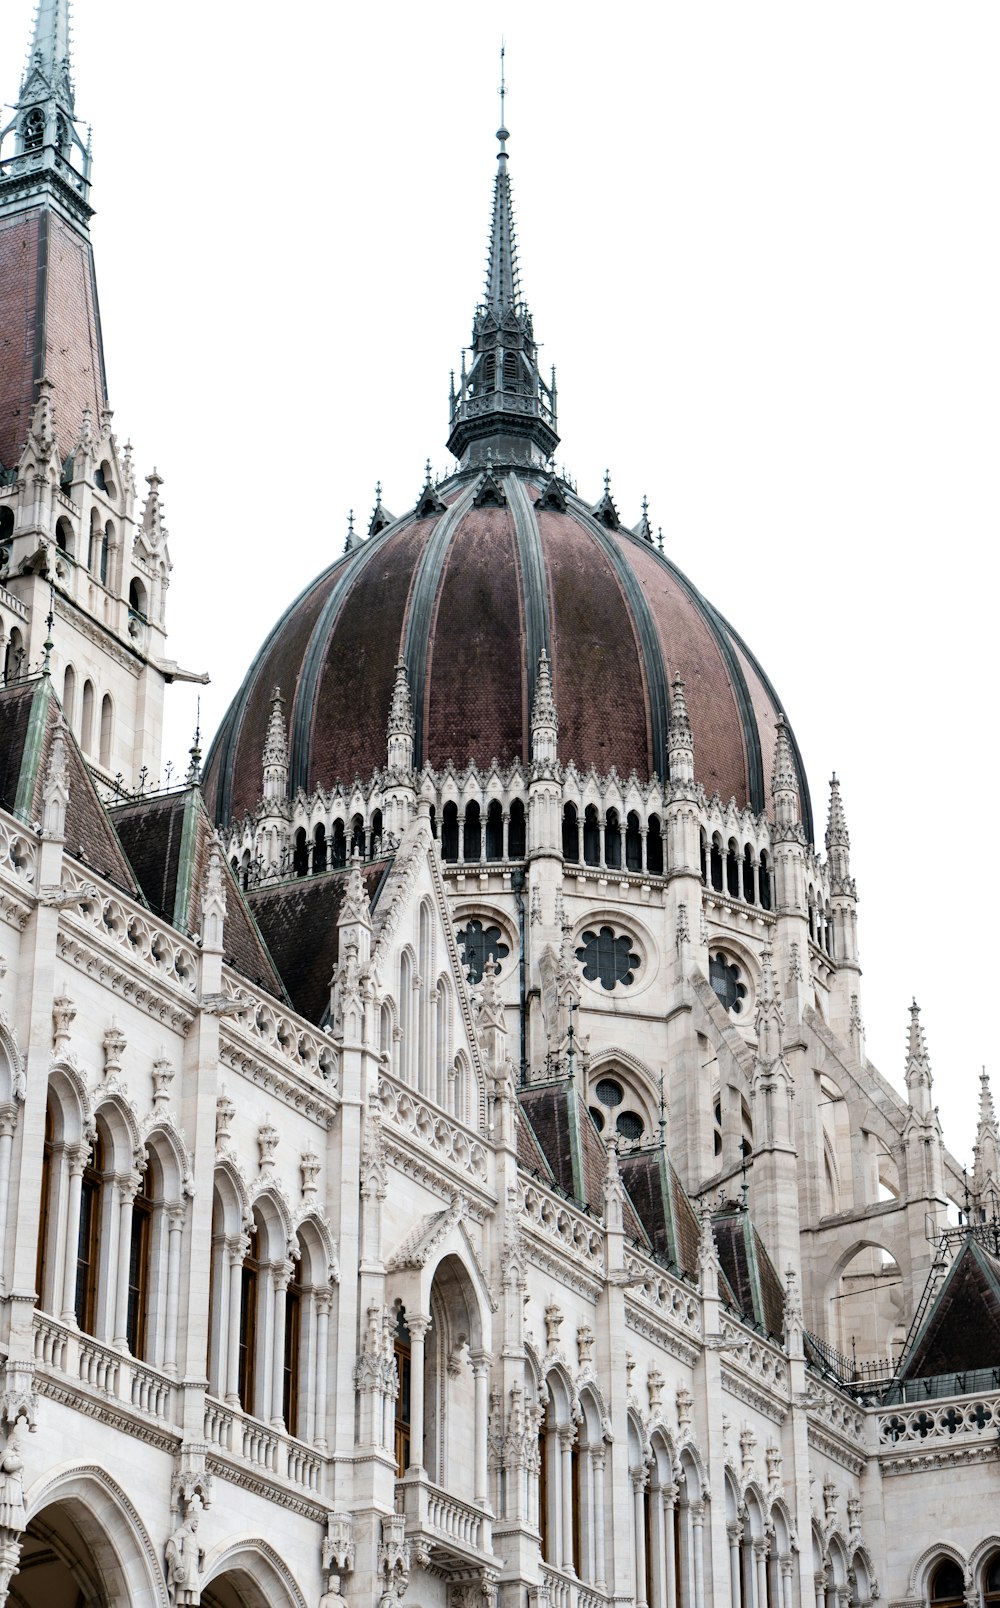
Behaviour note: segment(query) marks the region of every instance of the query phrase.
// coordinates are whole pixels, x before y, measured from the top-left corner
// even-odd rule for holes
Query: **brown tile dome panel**
[[[526,688],[523,660],[524,628],[520,577],[512,515],[504,508],[481,508],[466,513],[448,548],[431,629],[424,709],[425,759],[438,768],[451,759],[462,766],[471,755],[484,767],[492,757],[506,763],[526,758]]]
[[[641,585],[656,622],[669,680],[679,673],[683,677],[694,743],[696,777],[710,794],[717,791],[724,800],[734,797],[741,808],[748,803],[747,755],[740,714],[730,677],[714,634],[695,603],[668,566],[647,545],[625,539],[622,544],[628,560]]]
[[[244,707],[240,707],[243,693],[237,695],[213,743],[205,773],[204,791],[208,808],[217,820],[226,821],[256,808],[262,790],[262,756],[275,684],[281,688],[288,717],[308,642],[322,608],[342,570],[342,561],[323,574],[297,601],[269,637],[248,675],[249,686]],[[232,779],[227,809],[223,771]]]
[[[363,547],[353,560],[360,570],[333,622],[311,712],[311,725],[307,777],[307,789],[366,778],[386,764],[386,727],[397,660],[401,652],[407,605],[413,577],[435,520],[422,520],[385,536],[374,551]]]
[[[559,717],[559,757],[564,764],[572,760],[583,770],[593,763],[602,774],[614,767],[625,778],[634,769],[641,780],[647,780],[652,770],[648,709],[641,657],[632,619],[611,564],[594,535],[571,516],[540,510],[537,516],[548,580],[552,629],[553,690]]]

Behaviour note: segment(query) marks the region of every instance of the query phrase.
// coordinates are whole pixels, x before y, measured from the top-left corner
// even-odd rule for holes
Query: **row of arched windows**
[[[449,864],[485,861],[522,860],[526,854],[526,815],[523,801],[515,797],[506,811],[498,799],[490,800],[484,815],[478,801],[467,802],[461,817],[455,801],[446,801],[441,812],[440,835],[436,808],[432,806],[430,811],[432,836],[440,837],[442,859]]]
[[[811,940],[828,954],[833,955],[833,918],[829,899],[824,902],[822,894],[810,885],[807,892],[807,901],[809,932]]]
[[[731,837],[726,844],[717,831],[709,841],[706,832],[701,830],[701,877],[704,885],[748,904],[758,904],[767,911],[772,908],[772,887],[769,855],[765,849],[758,854],[749,842],[741,849],[736,840]]]
[[[930,1573],[928,1594],[931,1608],[965,1608],[968,1601],[963,1570],[957,1561],[949,1557],[944,1557],[934,1565]],[[980,1584],[982,1602],[987,1605],[1000,1604],[1000,1550],[988,1558],[982,1567]]]
[[[562,849],[564,861],[624,870],[629,872],[662,875],[665,868],[661,819],[654,812],[643,827],[637,812],[629,811],[623,823],[618,809],[610,807],[602,816],[595,805],[585,807],[582,825],[575,804],[567,803],[563,810]]]
[[[325,824],[321,822],[314,827],[311,840],[303,826],[296,830],[293,845],[292,870],[294,875],[300,877],[344,867],[357,851],[362,859],[376,858],[381,851],[383,834],[383,818],[381,810],[375,810],[367,829],[362,815],[354,815],[346,827],[343,817],[335,818],[329,833]],[[233,861],[233,868],[241,875],[246,887],[250,872],[250,855],[248,849],[244,854],[242,864]]]
[[[35,1281],[40,1308],[103,1342],[171,1374],[177,1373],[181,1336],[180,1285],[182,1242],[188,1214],[178,1156],[164,1136],[153,1134],[143,1152],[134,1152],[119,1113],[112,1107],[98,1112],[91,1134],[77,1132],[54,1091],[47,1102]],[[214,1192],[207,1367],[210,1390],[230,1404],[314,1443],[326,1439],[326,1366],[331,1298],[328,1261],[318,1228],[307,1220],[291,1242],[274,1206],[263,1197],[246,1220],[229,1173],[219,1169]],[[145,1155],[141,1166],[122,1166],[123,1156]]]
[[[96,758],[101,767],[109,768],[111,763],[113,728],[113,704],[110,694],[106,693],[102,697],[98,717],[94,684],[89,677],[84,680],[78,711],[77,704],[77,677],[73,665],[67,665],[64,675],[62,704],[66,723],[77,738],[84,753]]]

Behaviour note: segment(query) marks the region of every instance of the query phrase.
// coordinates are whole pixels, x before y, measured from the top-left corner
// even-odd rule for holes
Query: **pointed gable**
[[[189,787],[170,794],[134,800],[116,807],[113,813],[118,833],[150,907],[184,934],[196,935],[200,920],[200,893],[206,873],[214,831],[199,787]],[[288,998],[265,942],[249,910],[241,889],[228,863],[225,870],[226,913],[224,927],[224,960],[246,979],[279,998]]]
[[[47,675],[0,689],[0,806],[32,827],[42,817],[42,792],[60,708]],[[69,791],[65,828],[65,854],[136,898],[140,889],[83,757],[69,729],[64,726],[66,775]]]
[[[1000,1261],[970,1234],[958,1252],[897,1375],[897,1382],[976,1370],[996,1369],[1000,1364]]]

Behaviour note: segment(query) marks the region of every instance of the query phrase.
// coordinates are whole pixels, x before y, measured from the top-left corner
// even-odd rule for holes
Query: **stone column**
[[[792,1585],[793,1567],[793,1561],[790,1556],[786,1555],[780,1558],[781,1608],[792,1608],[793,1602],[793,1589]]]
[[[118,1258],[113,1345],[117,1350],[128,1351],[128,1306],[131,1263],[133,1204],[140,1185],[140,1175],[136,1172],[116,1178],[116,1186],[120,1201],[118,1243]]]
[[[757,1608],[767,1608],[767,1567],[768,1549],[767,1540],[754,1540],[753,1548],[756,1571],[756,1590]]]
[[[648,1608],[646,1593],[646,1553],[644,1500],[647,1472],[645,1468],[632,1470],[634,1537],[635,1578],[635,1600],[636,1608]]]
[[[186,1204],[182,1201],[168,1204],[165,1208],[167,1223],[167,1248],[166,1303],[164,1346],[164,1371],[176,1376],[177,1370],[181,1249]]]
[[[700,1500],[690,1505],[694,1584],[694,1608],[705,1608],[704,1571],[704,1538],[705,1502]]]
[[[224,1399],[228,1406],[240,1408],[239,1387],[239,1343],[242,1300],[242,1273],[243,1261],[249,1247],[249,1237],[243,1234],[226,1237],[226,1247],[228,1270],[228,1325]],[[256,1314],[251,1314],[251,1321],[256,1322]]]
[[[316,1324],[315,1400],[314,1445],[325,1454],[328,1448],[327,1423],[327,1395],[329,1324],[332,1296],[329,1290],[317,1291],[315,1299]]]
[[[273,1292],[273,1340],[270,1421],[272,1427],[280,1429],[284,1428],[284,1375],[287,1308],[287,1289],[292,1271],[291,1261],[285,1260],[275,1263],[272,1270]]]
[[[676,1608],[677,1594],[675,1543],[676,1505],[678,1492],[676,1485],[670,1484],[663,1489],[662,1495],[664,1530],[665,1593],[662,1608]]]
[[[8,1215],[8,1200],[12,1143],[17,1121],[17,1105],[11,1102],[0,1106],[0,1285],[3,1285],[3,1249],[6,1245],[6,1234]],[[43,1292],[38,1291],[40,1299]]]
[[[602,1446],[591,1453],[593,1500],[594,1561],[595,1584],[602,1589],[606,1589],[605,1524],[605,1474],[606,1454]]]
[[[574,1429],[560,1429],[559,1438],[561,1461],[561,1479],[560,1483],[562,1543],[562,1567],[566,1570],[573,1570],[573,1527],[572,1454]]]
[[[509,827],[510,817],[509,812],[504,811],[502,817],[502,859],[506,862],[509,858]]]
[[[487,1467],[488,1431],[489,1357],[484,1352],[477,1352],[471,1357],[474,1380],[475,1403],[474,1434],[474,1499],[476,1504],[484,1508],[489,1505],[488,1471]]]
[[[424,1391],[425,1338],[431,1324],[430,1316],[415,1315],[407,1318],[411,1347],[410,1424],[410,1472],[421,1477],[425,1474],[423,1459],[424,1445]]]
[[[82,1174],[89,1158],[89,1145],[84,1143],[67,1148],[69,1182],[66,1221],[64,1277],[63,1282],[62,1321],[77,1328],[76,1305],[76,1287],[82,1189]]]
[[[825,1575],[822,1571],[816,1573],[814,1578],[815,1600],[815,1608],[825,1608],[826,1602],[826,1579]]]
[[[742,1534],[741,1525],[737,1522],[732,1522],[727,1525],[727,1533],[729,1545],[731,1594],[732,1608],[741,1608],[741,1585],[740,1581],[741,1571],[740,1545]]]

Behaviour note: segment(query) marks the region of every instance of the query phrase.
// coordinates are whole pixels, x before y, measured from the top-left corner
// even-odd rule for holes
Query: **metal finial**
[[[425,466],[425,477],[426,475],[425,483],[428,487],[431,483],[431,476],[432,472],[431,467],[431,462],[428,456]]]
[[[43,647],[43,654],[42,675],[51,676],[51,654],[54,643],[52,636],[54,624],[54,585],[50,581],[50,597],[49,610],[46,621],[47,629],[47,635]]]
[[[664,1075],[662,1069],[659,1078],[659,1115],[660,1147],[664,1151],[666,1147],[666,1107],[664,1091]]]
[[[376,482],[375,494],[377,502],[381,500],[382,488],[380,480]]]
[[[190,785],[199,785],[201,780],[200,713],[200,695],[196,704],[196,725],[192,747],[189,751],[190,759],[186,780]]]
[[[501,101],[501,132],[498,136],[502,142],[506,135],[505,112],[505,97],[506,93],[505,76],[505,43],[502,39],[500,52],[501,68],[501,79],[499,89],[499,93]]]
[[[606,469],[604,479],[604,490],[607,495],[610,491],[610,473],[609,469]]]

